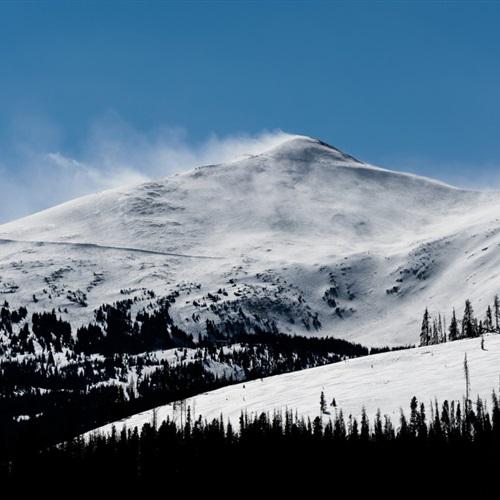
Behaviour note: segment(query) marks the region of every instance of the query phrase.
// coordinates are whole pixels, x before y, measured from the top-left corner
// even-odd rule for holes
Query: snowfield
[[[379,408],[383,415],[388,415],[396,426],[399,422],[400,408],[408,415],[410,399],[414,396],[426,405],[426,410],[430,416],[430,405],[437,399],[441,404],[445,399],[462,401],[465,393],[464,356],[467,355],[471,384],[470,397],[474,402],[479,395],[489,405],[493,389],[498,393],[500,378],[500,335],[485,336],[485,350],[481,349],[480,338],[462,340],[425,347],[373,355],[324,366],[225,387],[186,400],[182,411],[179,403],[162,406],[104,426],[87,433],[86,438],[96,433],[110,433],[114,426],[118,432],[124,427],[131,429],[153,422],[154,413],[158,423],[168,418],[180,423],[185,418],[187,407],[191,409],[192,415],[209,420],[223,416],[236,426],[242,411],[252,415],[268,412],[292,410],[301,416],[314,418],[320,414],[320,395],[323,390],[327,403],[336,400],[336,408],[329,407],[330,414],[342,410],[345,416],[359,417],[364,406],[371,421]]]
[[[15,307],[25,305],[31,311],[61,309],[63,318],[75,327],[94,320],[94,310],[102,304],[137,297],[142,308],[148,305],[146,290],[154,290],[157,296],[180,293],[170,312],[179,327],[192,334],[204,331],[207,318],[221,325],[244,320],[247,328],[272,324],[285,333],[339,337],[369,345],[397,345],[417,342],[422,311],[429,305],[431,313],[450,313],[453,306],[461,313],[465,298],[470,298],[479,317],[497,292],[500,269],[500,194],[460,190],[432,180],[373,167],[319,141],[303,136],[290,136],[271,150],[226,164],[206,166],[162,180],[87,196],[0,226],[0,297]]]

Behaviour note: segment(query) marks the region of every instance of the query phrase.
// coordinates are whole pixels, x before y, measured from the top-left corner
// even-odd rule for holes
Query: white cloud
[[[261,152],[272,147],[289,136],[281,131],[265,132],[254,135],[244,134],[220,137],[215,134],[197,143],[192,143],[186,132],[178,128],[161,128],[150,133],[140,133],[115,116],[108,116],[94,123],[78,155],[69,155],[52,141],[45,147],[40,139],[41,133],[34,134],[36,141],[31,144],[27,138],[29,134],[24,133],[21,147],[16,147],[16,155],[4,160],[0,155],[0,223],[29,214],[82,195],[119,186],[133,184],[170,175],[174,173],[206,164],[220,163]]]

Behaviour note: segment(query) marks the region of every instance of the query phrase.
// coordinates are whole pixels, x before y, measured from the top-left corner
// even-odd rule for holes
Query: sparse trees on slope
[[[420,338],[420,346],[431,345],[448,341],[452,341],[464,338],[473,338],[478,337],[486,333],[495,332],[500,333],[500,298],[495,294],[493,305],[488,305],[483,319],[478,321],[474,314],[473,306],[470,299],[466,299],[463,317],[460,322],[457,318],[455,309],[453,309],[450,325],[447,328],[444,316],[438,313],[437,317],[432,318],[426,307],[422,320],[419,340]]]

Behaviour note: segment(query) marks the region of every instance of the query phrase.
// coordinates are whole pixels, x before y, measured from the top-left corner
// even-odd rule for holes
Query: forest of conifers
[[[97,435],[87,439],[81,437],[60,445],[14,459],[2,465],[1,472],[4,484],[12,484],[26,476],[51,481],[66,481],[76,483],[91,479],[96,484],[163,484],[169,480],[209,479],[240,475],[244,477],[285,476],[291,473],[328,473],[336,481],[345,480],[345,473],[362,475],[367,473],[404,471],[411,472],[420,467],[430,473],[435,472],[439,474],[456,473],[457,466],[468,473],[476,469],[486,471],[497,466],[500,441],[500,407],[497,396],[493,392],[490,412],[482,400],[445,401],[440,405],[436,402],[428,408],[413,397],[408,413],[402,412],[398,423],[378,412],[371,422],[363,410],[360,419],[345,417],[340,410],[328,418],[318,416],[312,420],[299,417],[292,412],[254,415],[241,414],[239,422],[232,425],[222,417],[209,421],[192,419],[188,407],[183,425],[170,421],[147,423],[141,428],[115,430],[109,435]]]

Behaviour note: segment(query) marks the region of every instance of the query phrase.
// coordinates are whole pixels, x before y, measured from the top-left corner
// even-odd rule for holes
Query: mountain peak
[[[318,159],[323,159],[342,163],[357,164],[364,164],[352,156],[318,139],[312,137],[300,135],[290,135],[282,142],[262,154],[266,155],[278,160],[288,159],[294,161],[299,161],[310,162]]]

